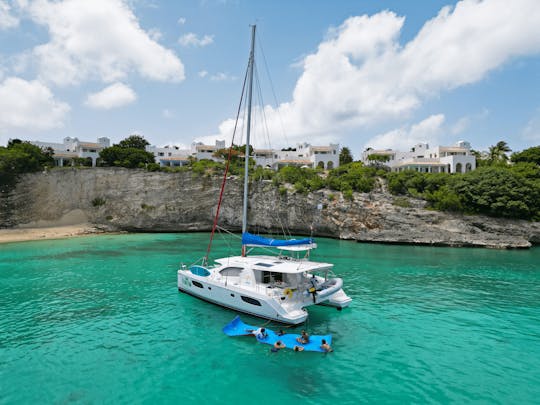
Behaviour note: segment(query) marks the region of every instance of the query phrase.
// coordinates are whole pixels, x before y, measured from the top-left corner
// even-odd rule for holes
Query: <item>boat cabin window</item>
[[[276,282],[283,282],[283,275],[284,274],[275,272],[263,271],[262,274],[262,279],[263,283],[268,284],[270,284]]]
[[[257,300],[253,298],[245,296],[241,296],[241,298],[243,301],[253,305],[260,306],[261,306],[261,303]]]
[[[192,280],[192,284],[197,287],[200,288],[204,288],[202,284],[194,280]]]
[[[228,267],[220,271],[220,274],[224,277],[238,277],[242,271],[243,269],[239,267]]]

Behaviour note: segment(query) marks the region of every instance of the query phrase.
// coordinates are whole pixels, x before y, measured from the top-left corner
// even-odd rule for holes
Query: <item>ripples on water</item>
[[[232,312],[176,292],[176,272],[179,262],[191,263],[205,253],[207,234],[155,234],[106,236],[0,245],[0,403],[136,402],[229,403],[273,402],[283,404],[303,402],[313,404],[374,402],[486,403],[535,403],[540,393],[540,249],[505,251],[373,245],[321,239],[314,258],[335,263],[335,272],[344,278],[347,293],[354,298],[352,307],[341,312],[321,307],[311,308],[307,327],[313,334],[333,334],[335,352],[328,355],[287,351],[272,353],[249,337],[229,338],[221,333],[221,328],[236,315]],[[228,243],[217,240],[215,257],[232,253]],[[243,315],[245,322],[257,324],[263,322]]]

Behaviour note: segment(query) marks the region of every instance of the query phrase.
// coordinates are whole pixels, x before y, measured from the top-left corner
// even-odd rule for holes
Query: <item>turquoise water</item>
[[[220,330],[236,313],[198,300],[176,291],[176,271],[180,261],[193,262],[206,250],[207,234],[132,234],[0,245],[0,403],[237,403],[316,404],[399,403],[538,403],[540,388],[540,247],[525,251],[507,251],[376,245],[321,239],[314,258],[334,262],[338,274],[344,278],[347,293],[355,300],[351,307],[341,312],[325,307],[311,308],[307,328],[313,334],[333,333],[335,351],[331,354],[283,352],[273,353],[250,337],[228,338]],[[218,238],[215,256],[231,253],[228,243]],[[244,322],[260,324],[264,322],[243,315]]]

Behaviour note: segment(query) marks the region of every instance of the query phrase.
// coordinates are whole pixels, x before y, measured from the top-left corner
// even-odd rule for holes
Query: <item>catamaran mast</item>
[[[251,124],[252,93],[253,80],[254,60],[255,37],[256,25],[252,25],[252,32],[251,47],[248,68],[248,108],[247,119],[246,142],[245,157],[244,180],[243,210],[242,227],[242,233],[244,234],[247,230],[248,221],[247,217],[248,211],[248,197],[249,169],[250,136]],[[245,256],[245,247],[242,245],[242,256]]]

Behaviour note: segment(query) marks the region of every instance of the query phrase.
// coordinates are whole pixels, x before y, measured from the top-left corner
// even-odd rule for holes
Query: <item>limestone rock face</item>
[[[153,232],[173,232],[206,231],[211,229],[221,185],[221,178],[208,177],[187,172],[177,173],[165,173],[115,168],[64,169],[25,175],[10,194],[3,197],[0,206],[0,227],[12,227],[35,223],[65,223],[67,218],[82,218],[102,229]],[[478,246],[500,248],[524,248],[540,242],[540,223],[521,220],[498,219],[482,216],[464,216],[428,210],[422,200],[399,198],[399,202],[381,187],[375,192],[366,194],[354,193],[352,200],[345,200],[339,192],[324,190],[306,194],[295,193],[292,188],[283,194],[267,180],[250,185],[249,214],[250,229],[259,232],[280,232],[283,228],[294,234],[327,236],[364,242],[401,243],[453,246]],[[232,231],[241,230],[243,184],[240,179],[232,178],[227,182],[218,224]]]

